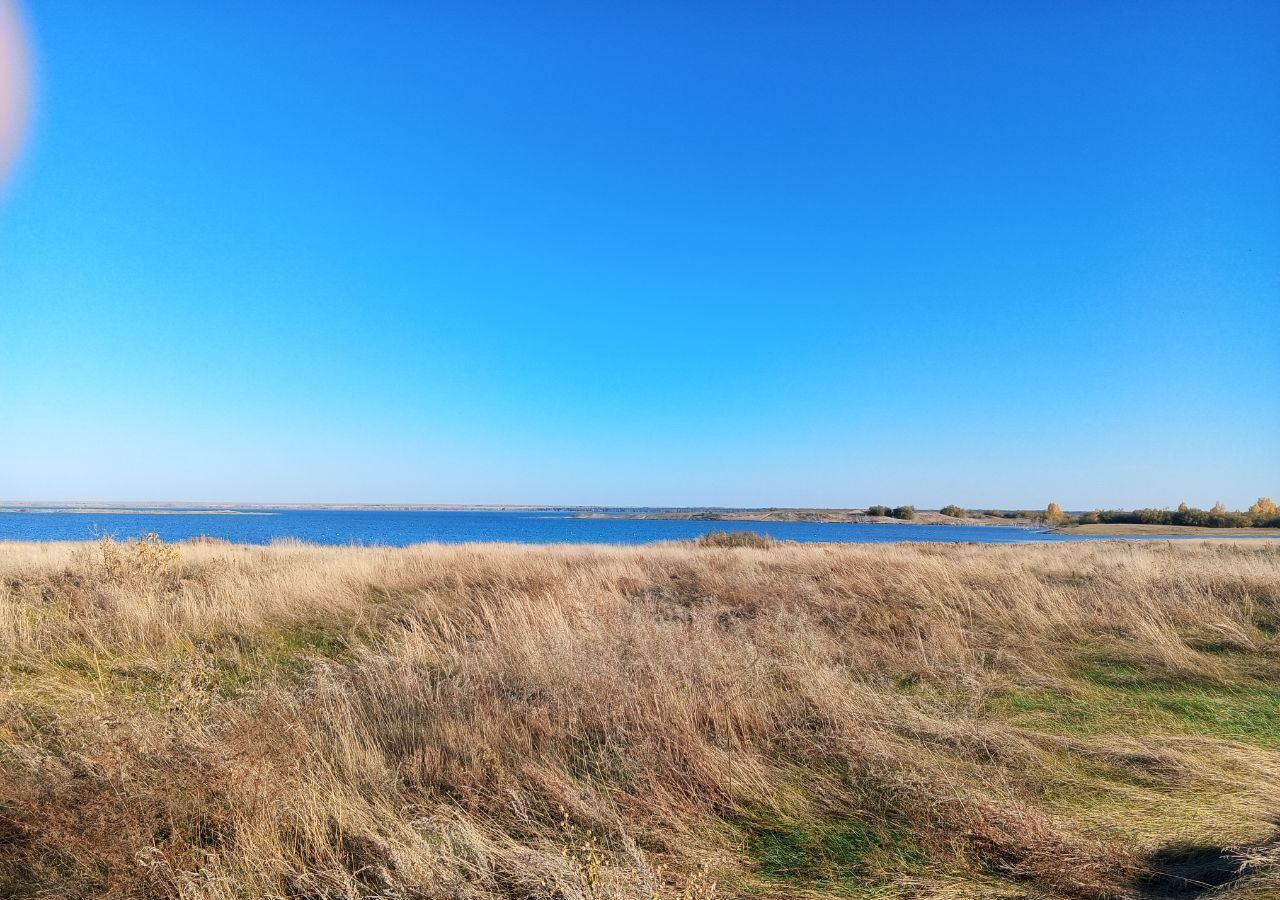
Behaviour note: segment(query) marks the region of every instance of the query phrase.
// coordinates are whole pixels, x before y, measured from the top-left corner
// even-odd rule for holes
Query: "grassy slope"
[[[1235,847],[1259,865],[1220,896],[1276,897],[1272,822],[1280,806],[1280,547],[1113,544],[1032,546],[520,547],[495,545],[397,550],[182,545],[177,561],[157,547],[0,544],[0,893],[5,896],[702,898],[719,897],[1105,897],[1135,895],[1145,869],[1179,867]],[[1148,896],[1175,896],[1157,882]]]

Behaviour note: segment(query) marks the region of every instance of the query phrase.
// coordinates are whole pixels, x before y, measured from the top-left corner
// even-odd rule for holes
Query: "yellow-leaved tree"
[[[1270,518],[1280,515],[1280,509],[1274,501],[1266,497],[1261,497],[1249,508],[1248,513],[1255,518]]]

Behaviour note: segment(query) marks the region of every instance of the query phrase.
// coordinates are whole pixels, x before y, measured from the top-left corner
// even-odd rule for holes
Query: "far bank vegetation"
[[[1053,524],[1132,524],[1186,526],[1217,528],[1280,528],[1280,509],[1270,498],[1262,497],[1245,511],[1230,511],[1220,502],[1208,510],[1191,507],[1184,503],[1172,510],[1165,508],[1149,508],[1130,510],[1098,510],[1067,517],[1058,509],[1059,518]],[[1049,512],[1056,505],[1051,503]]]
[[[999,519],[1053,526],[1118,524],[1183,526],[1213,528],[1280,528],[1280,507],[1268,497],[1261,497],[1245,511],[1230,511],[1220,501],[1208,510],[1192,507],[1183,502],[1176,509],[1156,508],[1095,510],[1087,512],[1066,512],[1057,502],[1051,502],[1042,510],[1006,510],[996,509],[970,510],[952,503],[937,510],[941,515],[958,519],[970,518]],[[866,509],[866,515],[911,520],[917,515],[914,506],[891,507],[874,504]]]

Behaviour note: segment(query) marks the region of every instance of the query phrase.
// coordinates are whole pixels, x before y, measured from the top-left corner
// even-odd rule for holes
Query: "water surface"
[[[325,545],[357,544],[399,546],[425,542],[457,543],[476,542],[640,544],[655,541],[691,539],[711,531],[757,531],[785,541],[878,543],[907,541],[1000,543],[1087,540],[1087,536],[1069,536],[1016,526],[966,526],[784,522],[717,522],[681,520],[574,518],[571,511],[497,511],[254,509],[241,516],[222,513],[165,514],[142,511],[74,513],[64,511],[0,512],[0,540],[92,540],[105,534],[122,540],[153,532],[169,542],[205,535],[238,543],[263,544],[285,537]]]

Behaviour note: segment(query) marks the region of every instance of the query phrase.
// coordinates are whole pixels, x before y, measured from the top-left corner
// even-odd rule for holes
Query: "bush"
[[[952,504],[944,507],[940,510],[940,514],[955,518],[967,517],[967,510],[956,505]]]
[[[880,516],[882,517],[891,515],[891,510],[887,506],[881,505],[875,505],[867,507],[866,511],[866,515],[873,516]]]
[[[894,508],[889,514],[894,518],[904,520],[909,520],[914,519],[916,512],[914,506],[909,505],[905,505]]]
[[[770,549],[778,544],[777,540],[767,535],[752,531],[712,531],[697,538],[695,542],[700,547],[733,548],[746,547],[764,549]]]
[[[162,541],[156,533],[149,533],[138,539],[119,543],[108,536],[104,536],[96,543],[106,581],[119,585],[139,587],[158,583],[167,574],[171,573],[179,560],[179,552],[177,548]]]

